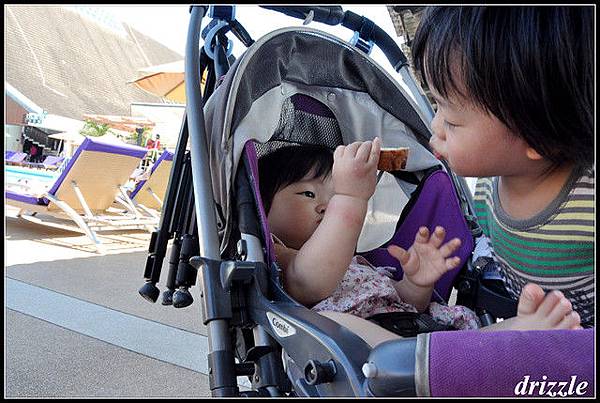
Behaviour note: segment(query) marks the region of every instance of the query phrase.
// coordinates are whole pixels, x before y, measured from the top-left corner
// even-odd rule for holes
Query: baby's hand
[[[332,175],[335,193],[355,197],[362,199],[367,200],[372,196],[375,190],[377,164],[378,164],[381,145],[380,139],[377,137],[372,141],[360,142],[356,142],[346,146],[338,146],[335,151],[334,156],[334,162]]]
[[[445,237],[445,231],[443,227],[437,226],[430,239],[429,234],[429,230],[425,227],[421,227],[417,233],[413,244],[407,251],[397,245],[392,245],[387,248],[388,252],[398,260],[402,266],[406,280],[419,287],[432,287],[435,283],[442,275],[458,266],[461,258],[457,257],[447,258],[451,255],[458,249],[461,243],[460,238],[455,238],[443,245],[442,244]]]

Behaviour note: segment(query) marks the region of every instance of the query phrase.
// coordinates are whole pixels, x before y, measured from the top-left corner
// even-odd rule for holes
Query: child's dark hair
[[[567,162],[590,166],[594,160],[593,122],[594,76],[594,46],[593,42],[594,10],[591,6],[529,6],[466,7],[428,7],[424,13],[414,39],[411,51],[415,68],[426,82],[442,96],[455,95],[473,99],[475,104],[494,115],[513,132],[520,136],[536,151],[556,165]],[[464,83],[466,93],[461,93],[456,84],[457,78]],[[452,76],[459,70],[461,77]]]
[[[304,178],[309,174],[312,176],[308,179],[326,177],[331,173],[333,165],[333,152],[329,148],[313,145],[300,145],[296,146],[286,146],[278,149],[260,158],[258,162],[260,190],[261,196],[267,215],[274,197],[277,191]]]

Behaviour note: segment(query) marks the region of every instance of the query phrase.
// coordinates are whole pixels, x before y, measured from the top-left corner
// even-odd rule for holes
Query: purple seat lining
[[[331,118],[335,118],[332,111],[325,105],[313,98],[303,94],[299,93],[294,95],[290,98],[295,109],[299,110],[306,113],[323,117]]]
[[[249,140],[245,144],[244,148],[245,156],[249,162],[251,174],[251,183],[256,199],[260,201],[259,173],[258,168],[258,160],[253,140]],[[275,261],[274,246],[270,234],[270,229],[267,220],[267,216],[262,202],[258,202],[259,215],[265,246],[267,261],[269,265]]]
[[[460,207],[457,195],[450,178],[446,172],[439,170],[431,174],[421,185],[421,191],[410,211],[398,228],[392,239],[380,248],[361,254],[375,266],[390,266],[398,268],[395,279],[400,280],[403,275],[399,262],[387,252],[386,247],[391,244],[398,245],[405,249],[409,248],[413,243],[418,230],[422,226],[426,226],[431,233],[438,224],[446,229],[446,242],[455,237],[461,239],[461,245],[455,255],[460,257],[462,263],[469,259],[474,246],[474,242],[472,236]],[[435,289],[446,302],[450,295],[453,281],[460,270],[459,266],[441,277],[436,284]]]
[[[572,376],[576,376],[576,383],[588,382],[586,396],[593,396],[595,388],[594,344],[594,328],[581,330],[514,331],[503,331],[491,332],[481,331],[435,332],[430,334],[429,347],[429,385],[431,396],[515,396],[515,387],[520,394],[523,387],[524,380],[542,382],[546,376],[546,381],[571,382]]]

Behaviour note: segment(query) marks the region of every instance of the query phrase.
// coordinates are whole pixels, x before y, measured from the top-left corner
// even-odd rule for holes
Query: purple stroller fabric
[[[262,202],[260,202],[260,193],[258,169],[258,159],[253,141],[250,140],[245,143],[244,152],[245,155],[241,158],[247,158],[250,167],[251,175],[251,185],[255,196],[258,201],[257,204],[259,212],[259,217],[265,241],[265,251],[267,259],[267,263],[270,265],[275,260],[274,247],[270,234],[270,230],[268,225],[267,218]]]
[[[311,97],[303,94],[297,93],[299,94],[295,94],[290,98],[293,104],[295,109],[306,113],[323,117],[334,118],[336,117],[331,110],[325,105]]]
[[[375,266],[393,266],[399,269],[395,276],[395,280],[400,280],[403,274],[398,261],[387,252],[386,247],[391,244],[398,245],[406,250],[412,245],[419,227],[425,226],[432,232],[439,225],[445,228],[446,232],[445,242],[457,236],[462,242],[458,251],[455,255],[461,258],[461,265],[469,258],[474,246],[474,242],[459,204],[457,195],[450,178],[446,172],[440,170],[435,172],[426,178],[418,198],[390,241],[380,248],[361,254]],[[457,267],[440,278],[434,287],[442,298],[447,301],[450,295],[453,280],[461,268]]]
[[[556,393],[560,390],[558,382],[566,382],[562,392],[567,393],[571,390],[570,397],[576,397],[579,384],[579,392],[586,396],[593,396],[595,389],[594,344],[594,329],[579,330],[513,331],[500,331],[492,332],[482,331],[436,332],[430,334],[429,347],[429,387],[431,396],[553,396],[547,394],[551,386],[550,382],[556,382],[552,391]],[[533,382],[538,382],[537,386],[532,386]]]

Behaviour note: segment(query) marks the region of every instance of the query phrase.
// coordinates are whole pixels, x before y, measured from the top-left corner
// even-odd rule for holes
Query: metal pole
[[[199,252],[201,257],[216,261],[220,261],[220,250],[215,213],[211,179],[203,112],[203,105],[200,88],[199,65],[199,43],[201,22],[208,9],[208,6],[192,6],[186,46],[185,69],[185,84],[187,103],[186,107],[189,130],[194,198],[199,241]],[[209,356],[210,385],[213,396],[234,396],[239,394],[234,366],[234,360],[229,329],[228,319],[211,319],[206,323],[208,336]],[[203,282],[202,286],[205,294],[207,285]]]
[[[192,168],[193,188],[195,196],[195,205],[200,241],[200,256],[216,260],[220,260],[219,244],[213,198],[212,184],[209,167],[206,136],[204,124],[203,107],[198,74],[199,68],[199,41],[201,21],[208,9],[204,6],[194,6],[192,10],[188,32],[188,38],[186,46],[185,69],[185,84],[187,103],[187,116],[189,128],[190,146]]]

